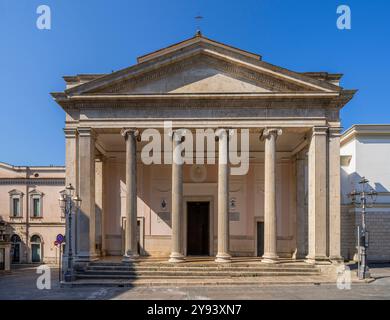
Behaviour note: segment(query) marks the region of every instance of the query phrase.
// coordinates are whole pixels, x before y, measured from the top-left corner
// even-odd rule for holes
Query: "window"
[[[38,198],[33,198],[33,217],[40,217],[40,199]]]
[[[20,199],[18,198],[14,198],[12,199],[13,201],[13,209],[12,216],[15,217],[19,217],[20,215]]]
[[[22,205],[23,203],[23,194],[21,191],[15,190],[13,190],[9,192],[10,198],[10,217],[13,218],[21,218],[23,215]]]
[[[42,203],[43,193],[40,192],[36,190],[34,190],[30,192],[30,209],[29,207],[30,217],[33,218],[40,218],[44,215],[42,215],[43,212],[42,207]]]

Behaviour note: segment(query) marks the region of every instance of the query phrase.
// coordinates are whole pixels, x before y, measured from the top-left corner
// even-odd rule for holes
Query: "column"
[[[90,128],[78,128],[79,138],[79,189],[79,194],[82,201],[80,209],[77,216],[77,261],[82,262],[87,262],[96,259],[97,255],[96,256],[95,221],[95,138],[94,131]]]
[[[184,160],[182,156],[182,142],[184,142],[184,130],[176,130],[172,132],[172,149],[173,153],[172,158],[172,219],[172,235],[171,239],[172,243],[172,247],[169,262],[174,263],[179,263],[184,261],[181,239],[181,235],[183,216],[183,164]]]
[[[265,163],[264,200],[264,254],[261,262],[270,263],[278,263],[277,246],[276,201],[276,141],[278,136],[282,134],[282,130],[278,129],[265,129],[263,132],[262,137],[265,141]]]
[[[137,222],[137,158],[136,149],[137,137],[139,134],[138,130],[128,129],[122,130],[122,134],[125,138],[126,144],[126,214],[125,253],[123,257],[123,262],[130,262],[137,258],[138,258]]]
[[[328,141],[329,165],[328,183],[329,193],[328,199],[329,217],[329,256],[331,261],[336,262],[342,262],[343,260],[341,256],[341,198],[340,194],[341,190],[340,163],[340,144],[341,128],[337,127],[329,128]]]
[[[307,263],[318,264],[325,263],[329,261],[327,257],[327,127],[314,127],[309,148],[308,173],[309,182],[308,187],[309,198],[308,205],[308,250]]]
[[[96,242],[100,251],[99,254],[104,257],[105,253],[105,243],[104,220],[104,162],[104,155],[100,155],[96,158],[95,167],[96,172],[95,175],[95,187],[96,209]]]
[[[65,146],[66,150],[65,161],[66,165],[65,184],[67,187],[70,183],[75,188],[75,192],[79,195],[79,190],[78,183],[79,179],[78,166],[78,133],[76,128],[64,128],[65,138]],[[74,255],[77,251],[76,247],[77,245],[77,238],[76,229],[78,214],[74,216],[71,231],[68,225],[68,219],[66,219],[66,223],[65,238],[67,239],[72,238],[72,250]],[[70,246],[69,244],[66,244],[62,262],[63,269],[65,272],[68,268],[68,258]],[[70,232],[73,236],[69,237]]]
[[[296,259],[304,259],[307,254],[307,221],[308,215],[306,201],[306,173],[305,175],[306,168],[307,154],[307,150],[303,150],[298,153],[296,157],[296,203],[297,207],[296,230]]]
[[[225,129],[219,129],[216,133],[219,143],[219,153],[218,176],[218,252],[215,261],[219,263],[227,263],[231,261],[231,256],[229,253],[229,177],[230,173],[229,160],[229,132]]]

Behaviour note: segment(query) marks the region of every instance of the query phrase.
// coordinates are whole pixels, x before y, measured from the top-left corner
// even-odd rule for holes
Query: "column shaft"
[[[329,154],[329,194],[328,198],[329,218],[329,256],[332,261],[339,262],[343,260],[341,256],[341,198],[340,194],[341,190],[340,157],[340,134],[341,128],[329,128],[328,146]]]
[[[173,144],[172,171],[172,230],[171,245],[172,247],[169,262],[174,263],[184,262],[184,257],[182,248],[181,237],[181,233],[183,217],[183,167],[182,146],[183,132],[178,130],[173,132],[172,137]]]
[[[229,252],[229,177],[230,173],[229,162],[229,134],[227,130],[223,129],[219,129],[216,133],[219,139],[219,154],[218,177],[218,251],[215,262],[224,263],[232,261]]]
[[[307,262],[312,263],[324,263],[329,261],[327,255],[327,127],[314,127],[309,149],[308,176],[309,180],[308,227],[308,232],[309,252],[307,258]]]
[[[77,215],[77,260],[81,262],[90,261],[96,258],[95,226],[95,138],[93,130],[90,128],[78,128],[79,136],[79,192],[81,200],[81,207]]]
[[[278,263],[277,246],[276,198],[276,137],[282,133],[280,129],[265,129],[263,133],[263,137],[265,140],[265,162],[264,169],[265,167],[264,204],[264,253],[262,262],[269,263]]]
[[[304,151],[299,152],[296,159],[296,202],[297,206],[296,231],[296,259],[304,259],[307,254],[307,221],[308,215],[306,201],[306,156],[307,150],[302,150]]]
[[[96,161],[95,166],[96,171],[95,180],[95,189],[96,211],[96,242],[100,250],[99,254],[103,256],[105,255],[104,248],[104,240],[105,236],[104,227],[104,181],[103,183],[104,177],[104,156],[100,156]]]
[[[125,246],[125,253],[123,257],[123,262],[130,262],[138,257],[137,223],[137,158],[136,147],[138,132],[137,130],[128,129],[124,129],[121,134],[125,137],[126,147],[126,204],[125,208],[126,212]]]
[[[76,194],[79,194],[79,175],[78,168],[79,170],[78,159],[78,133],[76,128],[65,128],[64,131],[65,135],[66,157],[66,165],[65,184],[67,187],[70,183],[75,189]],[[62,264],[64,272],[68,269],[68,263],[69,249],[72,245],[72,250],[74,255],[77,251],[77,239],[76,226],[77,224],[78,212],[74,217],[72,225],[70,230],[68,223],[68,219],[66,219],[66,223],[65,238],[68,239],[72,238],[72,242],[71,246],[68,243],[65,247],[65,251],[63,255]]]

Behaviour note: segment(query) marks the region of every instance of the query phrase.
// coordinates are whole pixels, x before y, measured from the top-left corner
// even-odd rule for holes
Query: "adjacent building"
[[[357,228],[361,223],[361,209],[351,203],[351,198],[347,195],[353,190],[359,190],[360,187],[358,183],[365,176],[370,182],[370,187],[374,189],[378,192],[378,196],[373,204],[367,210],[367,226],[369,233],[369,238],[368,259],[371,261],[390,261],[390,168],[389,164],[390,154],[390,125],[354,125],[343,134],[341,141],[341,170],[342,192],[342,254],[345,259],[353,259],[357,251]]]
[[[7,222],[7,230],[10,234],[11,250],[10,254],[12,263],[58,263],[59,259],[59,248],[54,243],[58,234],[64,234],[65,230],[65,220],[58,204],[58,200],[60,193],[65,189],[65,167],[18,167],[3,163],[0,163],[0,220]]]

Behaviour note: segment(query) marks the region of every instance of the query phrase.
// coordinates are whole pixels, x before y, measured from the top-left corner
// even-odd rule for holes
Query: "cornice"
[[[97,91],[108,86],[111,86],[151,71],[156,70],[165,66],[174,64],[185,59],[201,54],[216,58],[218,60],[222,60],[245,69],[246,68],[254,72],[260,73],[271,77],[275,80],[279,79],[285,82],[300,86],[300,87],[327,92],[339,92],[343,88],[324,81],[320,80],[267,63],[253,59],[249,61],[225,54],[217,51],[200,45],[189,50],[184,50],[172,57],[168,55],[160,57],[162,61],[146,61],[102,77],[73,87],[64,91],[68,94],[77,94]]]
[[[341,139],[341,145],[343,145],[355,138],[360,137],[358,136],[372,137],[376,137],[381,136],[390,138],[390,125],[382,124],[365,124],[361,125],[354,125],[348,129],[342,134]]]
[[[33,179],[13,178],[0,178],[0,185],[50,185],[65,186],[65,178],[53,178],[37,179]]]

